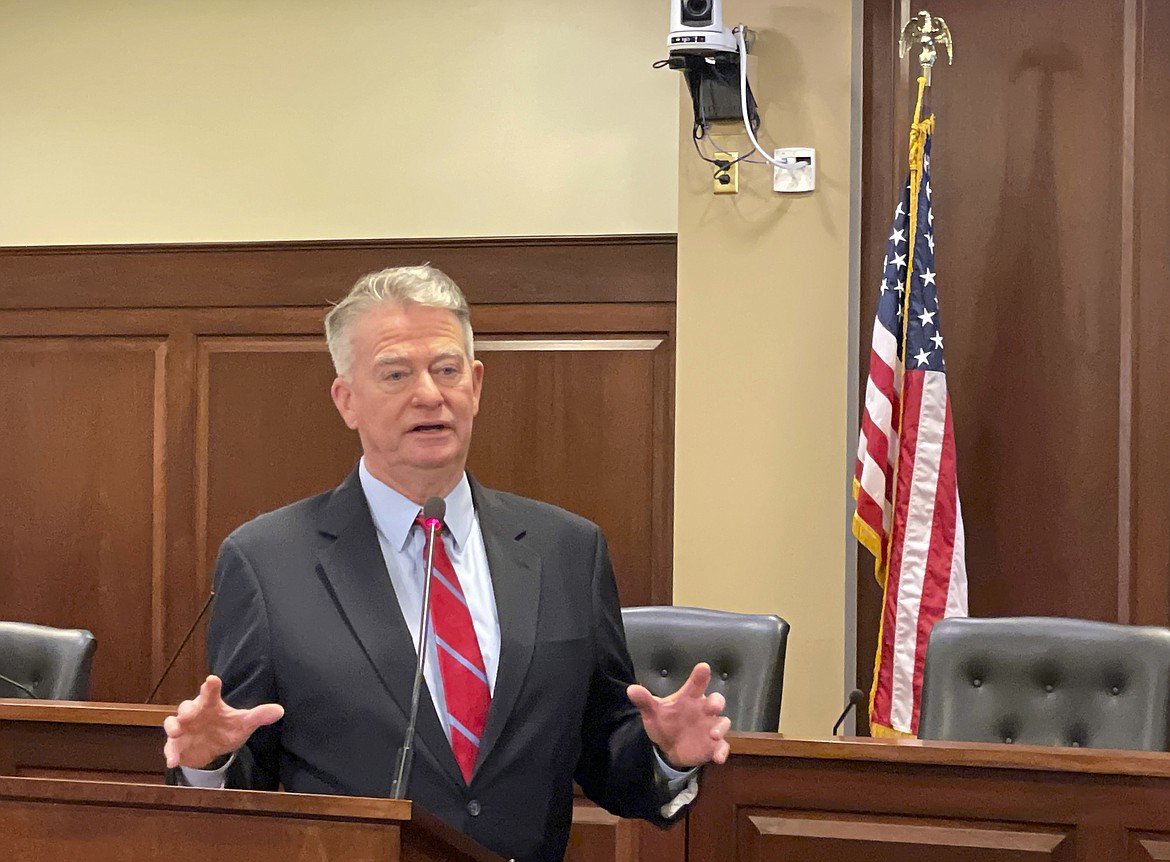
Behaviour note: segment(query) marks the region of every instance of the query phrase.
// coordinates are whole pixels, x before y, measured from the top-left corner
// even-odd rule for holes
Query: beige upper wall
[[[539,0],[410,2],[403,0],[201,0],[184,3],[167,0],[0,0],[0,245],[386,237],[526,235],[673,232],[677,222],[677,79],[650,64],[664,53],[667,24],[661,2]]]
[[[849,447],[850,357],[851,215],[858,183],[853,173],[854,107],[851,100],[854,0],[800,0],[781,7],[762,0],[727,0],[725,24],[742,21],[759,34],[749,65],[752,88],[762,113],[761,143],[765,146],[813,146],[817,153],[817,190],[804,196],[783,196],[772,191],[772,168],[750,165],[742,169],[738,196],[713,196],[711,168],[695,156],[690,141],[691,112],[685,98],[680,123],[679,257],[675,493],[675,603],[779,614],[791,623],[782,718],[782,731],[795,736],[827,736],[840,707],[847,660],[847,546],[846,461]],[[751,143],[742,135],[724,139],[728,147],[744,153]]]

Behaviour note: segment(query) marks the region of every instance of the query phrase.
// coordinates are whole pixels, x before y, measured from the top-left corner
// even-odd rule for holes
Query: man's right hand
[[[168,768],[178,767],[203,768],[220,756],[231,754],[240,748],[257,728],[275,723],[283,717],[284,709],[280,704],[270,703],[243,710],[232,708],[225,703],[221,696],[222,681],[213,675],[208,677],[193,700],[183,701],[178,707],[175,715],[166,717],[163,726],[168,738],[164,746],[164,754]]]

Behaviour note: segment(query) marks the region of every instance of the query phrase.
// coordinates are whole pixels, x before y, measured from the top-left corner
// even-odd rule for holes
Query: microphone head
[[[848,701],[855,706],[860,706],[865,701],[866,697],[865,693],[860,689],[855,689],[849,694]]]
[[[436,521],[441,524],[445,515],[445,501],[442,497],[432,496],[427,499],[424,504],[422,510],[424,520],[429,526],[431,521]]]

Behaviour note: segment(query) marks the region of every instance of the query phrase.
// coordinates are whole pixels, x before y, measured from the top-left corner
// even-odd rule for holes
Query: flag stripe
[[[945,407],[944,428],[929,551],[917,622],[916,649],[913,668],[913,684],[916,691],[921,691],[924,664],[930,633],[935,622],[945,616],[950,582],[953,572],[955,533],[948,526],[955,523],[956,484],[952,420],[949,403]],[[910,731],[917,733],[917,712],[912,715]],[[941,384],[945,400],[945,380]]]
[[[946,390],[942,375],[935,372],[908,372],[907,387],[918,400],[917,436],[911,441],[912,451],[903,446],[903,456],[913,465],[903,540],[897,604],[897,624],[891,692],[892,697],[891,718],[893,728],[910,733],[915,722],[915,668],[919,651],[925,649],[925,639],[920,643],[920,611],[928,585],[928,559],[931,546],[940,466],[943,455],[943,433],[946,411]]]

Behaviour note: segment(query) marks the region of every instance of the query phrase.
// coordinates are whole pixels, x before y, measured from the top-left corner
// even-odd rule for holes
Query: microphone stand
[[[839,717],[833,727],[832,735],[835,736],[851,710],[859,706],[865,700],[865,695],[863,691],[859,689],[855,689],[849,694],[847,704]]]
[[[413,757],[413,743],[417,721],[424,671],[430,620],[431,591],[435,542],[441,522],[436,517],[427,520],[427,552],[424,574],[424,588],[417,654],[417,663],[413,683],[409,718],[402,747],[400,748],[391,793],[391,799],[405,799],[407,793]]]

